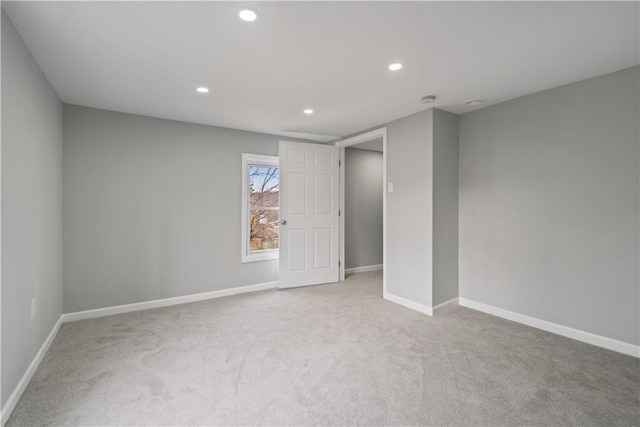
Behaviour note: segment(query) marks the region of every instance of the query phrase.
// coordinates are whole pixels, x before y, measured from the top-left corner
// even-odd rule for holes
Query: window
[[[241,262],[248,262],[278,259],[279,250],[279,166],[278,157],[242,153],[242,245]]]

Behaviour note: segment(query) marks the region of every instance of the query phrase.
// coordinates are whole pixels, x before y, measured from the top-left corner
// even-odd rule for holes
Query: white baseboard
[[[256,284],[221,290],[183,296],[155,300],[137,303],[109,307],[97,309],[64,314],[63,321],[66,322],[108,316],[118,314],[175,305],[195,302],[239,294],[275,288],[278,286],[278,282],[268,282],[266,283]]]
[[[30,381],[40,364],[42,360],[52,343],[64,320],[62,314],[54,325],[54,326],[20,380],[12,393],[9,397],[1,411],[1,424],[3,427],[8,420]]]
[[[361,273],[365,272],[369,272],[381,270],[383,269],[383,264],[376,264],[378,265],[373,265],[357,267],[345,269],[345,274]]]
[[[450,300],[444,302],[433,307],[433,314],[436,315],[440,314],[450,309],[459,305],[459,298],[457,297]]]
[[[570,338],[604,348],[635,357],[640,357],[640,346],[635,345],[565,326],[525,315],[496,307],[464,298],[459,298],[459,305],[510,320],[552,333]]]
[[[430,316],[433,316],[433,311],[432,307],[427,306],[389,293],[384,293],[383,298],[387,300],[403,306]]]
[[[67,322],[100,317],[130,312],[175,305],[200,301],[227,296],[275,288],[279,285],[276,281],[215,291],[137,303],[71,313],[62,314],[26,371],[18,384],[0,412],[0,418],[2,427],[7,422],[19,400],[50,346],[62,324]]]

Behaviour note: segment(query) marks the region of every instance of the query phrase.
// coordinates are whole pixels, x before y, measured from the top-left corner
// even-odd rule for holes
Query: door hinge
[[[338,211],[339,215],[340,217],[341,215],[341,210]]]
[[[338,264],[339,268],[341,266],[341,262],[339,259]]]
[[[341,165],[341,160],[339,160],[339,168]]]

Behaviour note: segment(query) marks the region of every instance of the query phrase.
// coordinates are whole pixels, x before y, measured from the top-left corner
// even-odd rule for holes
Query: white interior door
[[[281,141],[279,147],[280,181],[280,221],[279,286],[283,288],[337,282],[339,278],[339,153],[337,146]]]

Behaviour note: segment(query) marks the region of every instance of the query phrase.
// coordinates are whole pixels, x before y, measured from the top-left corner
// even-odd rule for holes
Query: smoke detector
[[[480,98],[475,98],[465,101],[465,103],[466,105],[473,106],[481,104],[485,101],[484,100]]]
[[[436,100],[436,96],[434,95],[429,95],[421,98],[421,102],[424,104],[428,104],[432,103]]]

